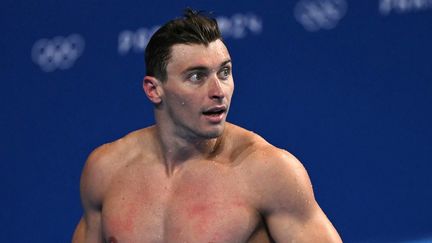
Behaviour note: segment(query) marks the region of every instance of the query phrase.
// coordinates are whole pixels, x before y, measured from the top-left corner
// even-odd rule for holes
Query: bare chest
[[[259,217],[248,199],[247,187],[236,173],[229,171],[220,171],[208,169],[184,172],[176,181],[161,179],[162,175],[157,173],[146,173],[140,176],[135,173],[131,173],[127,176],[123,176],[114,183],[105,199],[102,212],[102,221],[104,238],[108,241],[119,242],[247,242],[259,223]]]

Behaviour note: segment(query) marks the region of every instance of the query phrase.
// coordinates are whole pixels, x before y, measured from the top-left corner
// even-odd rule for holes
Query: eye
[[[231,73],[231,68],[229,67],[224,67],[219,73],[219,75],[218,75],[220,79],[225,80],[226,80],[230,77]]]
[[[206,73],[202,72],[195,72],[188,75],[188,80],[190,80],[192,82],[196,83],[200,82],[206,77]]]

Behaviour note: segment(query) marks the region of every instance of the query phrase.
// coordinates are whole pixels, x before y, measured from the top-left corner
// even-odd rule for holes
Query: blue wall
[[[367,1],[339,0],[249,1],[240,4],[234,1],[100,1],[92,0],[60,1],[1,1],[0,20],[1,33],[0,42],[0,131],[1,207],[0,211],[2,242],[68,242],[82,212],[79,197],[79,176],[86,157],[97,146],[120,137],[129,132],[153,123],[152,108],[141,90],[141,81],[144,74],[143,49],[149,36],[155,27],[180,14],[184,7],[191,6],[197,9],[213,10],[221,26],[233,59],[236,89],[229,120],[262,135],[270,142],[295,154],[306,166],[313,182],[317,199],[346,242],[393,242],[432,236],[432,181],[430,177],[432,152],[432,0],[371,0]]]

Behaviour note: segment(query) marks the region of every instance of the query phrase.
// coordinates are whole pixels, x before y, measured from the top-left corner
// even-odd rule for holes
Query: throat
[[[223,137],[219,137],[214,139],[195,142],[196,143],[190,143],[189,146],[180,147],[175,149],[171,148],[166,149],[164,156],[166,174],[169,178],[173,176],[185,166],[189,164],[189,162],[196,161],[213,160],[214,158],[222,153]]]

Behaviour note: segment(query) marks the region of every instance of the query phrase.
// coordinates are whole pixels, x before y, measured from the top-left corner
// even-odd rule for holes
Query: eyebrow
[[[204,71],[208,70],[208,67],[204,66],[193,66],[191,67],[190,67],[186,69],[181,73],[184,74],[185,74],[192,71]],[[229,63],[231,63],[231,59],[229,59],[221,63],[219,67],[222,67],[228,64]]]

